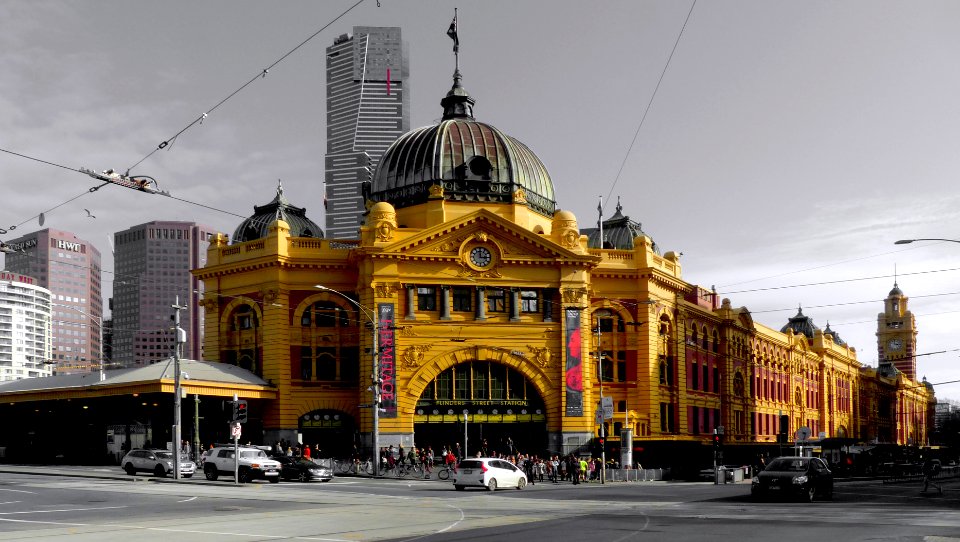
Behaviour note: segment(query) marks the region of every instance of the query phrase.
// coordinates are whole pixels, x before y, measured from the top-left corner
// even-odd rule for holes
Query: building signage
[[[8,245],[11,250],[18,251],[23,251],[27,249],[36,247],[38,244],[37,238],[31,238],[33,239],[28,239],[21,242]]]
[[[85,253],[85,247],[82,243],[67,241],[60,239],[51,239],[51,246],[54,248],[76,252]]]
[[[583,376],[580,314],[579,310],[569,309],[565,311],[566,360],[565,373],[566,397],[566,416],[571,417],[583,416]]]
[[[396,362],[396,351],[394,325],[395,312],[393,303],[380,303],[377,308],[378,346],[379,366],[381,378],[380,397],[380,406],[383,410],[380,417],[389,418],[397,418]]]
[[[35,280],[33,277],[10,273],[8,272],[0,272],[0,280],[16,282],[28,284],[35,284]]]

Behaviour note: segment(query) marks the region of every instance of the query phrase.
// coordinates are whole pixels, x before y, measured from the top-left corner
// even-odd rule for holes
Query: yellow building
[[[357,240],[328,240],[302,210],[287,203],[282,193],[238,227],[231,244],[223,234],[211,243],[206,267],[194,272],[205,284],[205,351],[208,359],[246,367],[276,387],[277,397],[263,404],[261,423],[265,442],[302,440],[338,454],[372,445],[375,379],[380,378],[379,445],[442,447],[468,439],[467,450],[516,448],[522,451],[566,453],[588,449],[599,432],[595,416],[601,396],[612,399],[613,418],[605,421],[608,445],[618,449],[622,430],[629,430],[639,461],[666,462],[679,450],[702,450],[719,428],[728,447],[776,443],[781,432],[792,442],[802,427],[814,438],[876,438],[904,444],[925,442],[931,390],[900,371],[867,369],[831,329],[819,330],[801,311],[780,332],[754,322],[748,310],[684,280],[679,255],[661,249],[618,207],[601,229],[581,229],[573,213],[558,209],[548,171],[528,146],[473,117],[474,101],[463,88],[457,71],[439,123],[405,133],[386,151],[365,192],[369,209]],[[879,414],[862,403],[887,409]]]

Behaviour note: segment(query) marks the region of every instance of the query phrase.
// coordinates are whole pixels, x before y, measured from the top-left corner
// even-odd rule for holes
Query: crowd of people
[[[520,453],[513,450],[512,441],[509,445],[511,453],[505,453],[489,450],[485,441],[473,457],[492,457],[507,461],[524,471],[530,484],[548,482],[554,483],[569,482],[576,484],[599,480],[603,466],[601,459],[581,457],[570,454],[565,456],[555,455],[541,457],[537,455]],[[381,464],[387,472],[400,467],[422,467],[424,477],[429,478],[435,466],[440,465],[455,471],[458,463],[465,457],[458,442],[452,446],[444,445],[437,454],[432,446],[403,448],[392,445],[380,449]]]

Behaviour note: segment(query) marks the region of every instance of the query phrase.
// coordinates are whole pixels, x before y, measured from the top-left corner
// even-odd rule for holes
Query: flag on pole
[[[459,46],[458,34],[457,23],[457,16],[455,15],[447,31],[447,35],[454,40],[454,52],[458,52]]]

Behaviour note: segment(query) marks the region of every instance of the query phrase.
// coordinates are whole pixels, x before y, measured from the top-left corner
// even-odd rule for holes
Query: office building
[[[51,365],[47,362],[51,356],[51,295],[50,291],[37,285],[36,280],[32,277],[5,272],[0,272],[0,381],[19,380],[25,378],[45,377],[52,374]]]
[[[50,290],[52,306],[52,348],[50,360],[56,373],[65,374],[99,371],[101,359],[101,329],[103,313],[101,286],[101,253],[90,243],[69,232],[49,228],[21,236],[7,242],[13,252],[5,255],[5,267],[8,272],[33,277],[37,286]]]
[[[202,359],[203,320],[197,303],[203,287],[191,274],[191,270],[205,265],[208,240],[214,232],[210,227],[190,222],[164,221],[152,221],[115,233],[115,270],[112,312],[112,359],[115,364],[126,366],[139,366],[169,357],[173,351],[173,305],[178,301],[185,309],[180,312],[181,326],[187,333],[187,341],[181,351],[181,356],[193,359]]]
[[[325,166],[326,233],[329,238],[356,239],[365,209],[362,194],[363,183],[369,181],[383,153],[397,137],[409,130],[408,58],[401,40],[401,29],[394,27],[353,27],[353,35],[343,34],[327,50],[327,143]]]

